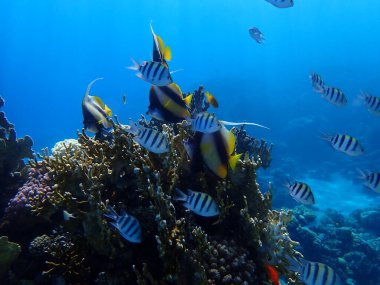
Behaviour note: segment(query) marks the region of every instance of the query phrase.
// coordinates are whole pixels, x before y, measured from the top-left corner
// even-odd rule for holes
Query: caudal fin
[[[132,58],[131,59],[131,60],[133,64],[133,66],[132,66],[126,67],[131,70],[136,70],[137,72],[140,68],[140,64]]]
[[[174,200],[179,201],[186,202],[188,197],[184,192],[177,188],[175,190]]]
[[[325,141],[330,142],[332,137],[332,136],[322,132],[320,132],[320,138]]]

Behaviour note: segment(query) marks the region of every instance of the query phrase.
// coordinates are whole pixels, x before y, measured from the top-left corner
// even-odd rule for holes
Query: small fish
[[[249,33],[252,38],[258,43],[261,44],[263,43],[265,39],[263,34],[262,33],[258,28],[254,27],[253,27],[249,29]]]
[[[172,53],[170,48],[169,46],[165,46],[164,42],[161,37],[156,34],[155,33],[153,29],[152,22],[150,25],[153,38],[153,61],[158,62],[160,62],[167,66],[168,66],[166,61],[170,61],[172,57]]]
[[[110,108],[106,105],[103,102],[99,97],[89,95],[92,85],[97,81],[104,78],[97,78],[90,83],[87,88],[86,92],[82,101],[82,110],[84,121],[83,120],[84,128],[92,132],[98,133],[99,131],[110,129],[113,125],[106,119],[111,116],[112,116],[112,112]]]
[[[311,190],[310,186],[305,183],[296,181],[295,183],[291,184],[292,183],[287,183],[287,188],[289,189],[289,193],[293,198],[295,200],[300,203],[307,205],[314,205],[315,201],[314,196]]]
[[[276,7],[281,8],[288,8],[293,6],[294,5],[294,1],[292,0],[265,0],[270,3]]]
[[[264,266],[267,272],[267,274],[271,283],[274,285],[280,285],[279,280],[279,275],[275,267],[271,265],[267,264]]]
[[[218,108],[219,105],[217,100],[216,99],[210,92],[206,91],[205,94],[207,102],[215,108]]]
[[[115,222],[110,222],[111,225],[116,228],[122,237],[129,241],[133,243],[141,243],[141,227],[139,222],[136,218],[131,215],[128,214],[123,211],[122,210],[121,215],[118,215],[113,208],[109,206],[108,208],[109,214],[104,214],[104,216],[113,220]]]
[[[143,80],[148,82],[151,84],[158,86],[165,86],[170,84],[173,82],[170,71],[166,65],[160,62],[150,61],[144,61],[141,65],[137,63],[133,58],[132,60],[134,66],[127,67],[129,68],[127,69],[136,70],[140,72],[135,75]]]
[[[347,104],[347,100],[342,90],[332,87],[324,87],[322,93],[323,91],[323,93],[322,97],[329,102],[337,106],[343,106]]]
[[[122,100],[122,101],[125,106],[126,102],[126,95],[123,95]]]
[[[362,179],[364,182],[364,186],[371,189],[372,190],[377,193],[380,193],[380,172],[372,172],[368,171],[366,172],[359,170],[360,174],[361,174],[360,179]]]
[[[163,133],[157,130],[151,128],[141,127],[143,126],[138,127],[136,123],[131,122],[130,128],[125,130],[135,135],[134,140],[143,147],[151,152],[158,154],[164,153],[169,151],[169,142],[167,136]]]
[[[206,217],[211,217],[219,215],[220,212],[217,204],[211,196],[207,194],[194,191],[187,189],[188,195],[183,192],[177,188],[174,200],[184,202],[183,206],[187,208],[193,212],[201,216]]]
[[[311,262],[306,260],[302,260],[302,265],[299,271],[301,275],[300,274],[300,279],[307,285],[342,285],[341,281],[339,277],[332,268],[322,263],[315,262]]]
[[[323,93],[324,89],[324,82],[320,75],[316,73],[312,73],[309,77],[310,78],[312,82],[312,86],[315,91],[319,93]]]
[[[333,147],[333,148],[350,156],[356,156],[360,155],[364,153],[364,149],[357,139],[354,137],[348,135],[342,134],[337,134],[333,136],[331,136],[323,134],[322,137],[323,140],[330,142]]]
[[[363,101],[369,112],[375,115],[380,115],[380,98],[369,94],[364,92],[361,92],[360,97]]]
[[[156,119],[167,122],[176,123],[186,119],[191,116],[188,107],[191,102],[192,94],[184,98],[182,92],[180,88],[175,82],[166,86],[158,86],[152,85],[150,91],[149,95],[149,99],[150,105],[147,114]]]
[[[63,218],[66,222],[67,221],[71,219],[75,219],[76,217],[72,214],[68,212],[65,210],[63,210]]]
[[[217,131],[220,130],[221,126],[222,126],[218,119],[216,118],[215,114],[211,114],[206,112],[202,112],[195,115],[196,116],[192,119],[188,119],[189,123],[190,121],[192,125],[192,130],[196,132],[208,133],[212,133]]]

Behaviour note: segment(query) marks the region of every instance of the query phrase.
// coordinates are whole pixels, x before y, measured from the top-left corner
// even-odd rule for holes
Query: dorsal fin
[[[91,82],[89,84],[86,91],[85,96],[89,96],[89,93],[91,89],[93,84],[97,81],[102,79],[104,78],[97,78],[95,79]]]

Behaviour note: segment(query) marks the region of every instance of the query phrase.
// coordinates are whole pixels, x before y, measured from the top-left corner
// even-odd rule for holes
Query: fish
[[[308,205],[314,205],[315,203],[315,199],[311,189],[309,185],[305,183],[296,181],[292,184],[288,182],[287,185],[288,190],[289,188],[289,193],[293,198],[296,201],[303,204]]]
[[[156,34],[155,33],[153,29],[152,23],[151,21],[150,26],[153,38],[153,61],[156,62],[160,62],[165,65],[168,66],[167,62],[165,61],[170,61],[172,57],[172,53],[171,50],[169,46],[165,46],[164,42],[161,37]]]
[[[176,187],[176,192],[173,200],[184,202],[182,205],[196,214],[205,217],[211,217],[219,215],[220,211],[218,206],[214,199],[209,195],[205,193],[198,192],[188,189],[186,194],[182,191]]]
[[[370,189],[377,193],[380,193],[380,172],[373,172],[369,171],[363,172],[365,171],[358,170],[361,175],[362,176],[358,177],[364,181],[364,186],[365,186]]]
[[[347,100],[342,90],[337,88],[331,87],[323,87],[322,96],[324,99],[333,104],[337,106],[343,106],[347,104]]]
[[[265,39],[263,34],[262,33],[258,28],[254,27],[253,27],[249,29],[249,33],[252,38],[258,43],[261,44],[263,43]]]
[[[375,115],[380,115],[380,98],[369,94],[364,92],[361,92],[360,97],[363,101],[369,112]]]
[[[207,102],[215,108],[218,108],[219,105],[217,100],[216,99],[210,92],[206,91],[205,94]]]
[[[265,0],[270,3],[274,6],[280,8],[288,8],[294,6],[294,1],[292,0]]]
[[[123,95],[122,100],[122,101],[125,106],[126,102],[126,95]]]
[[[345,153],[347,155],[352,156],[356,156],[360,155],[364,153],[364,149],[362,145],[360,143],[357,138],[351,136],[346,134],[337,134],[332,136],[324,134],[322,134],[322,139],[329,142],[335,150]]]
[[[101,98],[96,96],[92,96],[89,94],[92,86],[96,81],[103,79],[104,78],[97,78],[91,82],[88,86],[82,101],[82,110],[84,121],[83,119],[84,128],[92,132],[97,133],[103,130],[111,129],[112,123],[107,119],[112,116],[112,112],[110,108],[106,105],[104,103]]]
[[[270,281],[273,285],[280,285],[279,280],[279,275],[275,267],[271,265],[267,264],[264,266],[265,268]]]
[[[131,133],[135,135],[134,140],[143,147],[149,151],[158,154],[165,153],[169,151],[169,141],[167,135],[157,130],[152,128],[142,127],[143,126],[138,127],[136,123],[131,122],[129,129],[126,129],[126,132]]]
[[[147,114],[155,119],[167,122],[176,123],[186,119],[191,116],[190,112],[188,107],[191,102],[193,95],[191,94],[184,98],[181,89],[176,83],[172,83],[166,86],[158,86],[152,85],[150,89],[149,96],[150,105],[148,109]]]
[[[205,112],[200,112],[202,113],[197,113],[192,119],[188,119],[192,126],[192,130],[196,132],[208,133],[212,133],[217,131],[220,130],[220,129],[222,125],[221,124],[215,115],[216,114],[212,114]]]
[[[307,285],[341,285],[342,283],[338,275],[334,271],[333,269],[325,264],[316,262],[311,262],[306,260],[302,260],[302,264],[300,270],[299,269],[300,276],[299,278]]]
[[[324,91],[324,82],[321,76],[318,74],[314,72],[308,77],[310,78],[312,82],[312,86],[315,91],[319,93],[323,93]]]
[[[142,239],[141,238],[142,234],[141,227],[139,222],[134,216],[130,215],[123,211],[122,210],[121,215],[118,215],[115,210],[111,207],[109,205],[108,209],[109,213],[108,214],[104,214],[104,216],[113,220],[114,221],[109,223],[120,232],[119,233],[122,237],[130,242],[135,243],[141,243]]]
[[[133,59],[132,60],[134,65],[126,68],[133,70],[139,71],[136,76],[145,81],[151,84],[158,86],[165,86],[173,83],[173,81],[168,66],[161,62],[151,61],[144,61],[140,64]]]
[[[72,214],[65,210],[63,210],[63,218],[66,222],[67,221],[71,219],[75,219],[76,217]]]

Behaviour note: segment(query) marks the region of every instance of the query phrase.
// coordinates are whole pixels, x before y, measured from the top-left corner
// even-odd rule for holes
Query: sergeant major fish
[[[292,0],[265,0],[270,3],[276,7],[281,8],[288,8],[293,6],[294,5],[294,1]]]
[[[315,203],[315,199],[313,194],[309,185],[305,183],[296,181],[296,182],[292,184],[288,182],[286,186],[289,190],[289,194],[293,197],[294,200],[300,203],[307,205],[314,205]]]
[[[104,78],[97,78],[91,82],[88,86],[82,101],[82,107],[83,119],[84,128],[92,132],[97,133],[103,130],[111,129],[112,125],[108,120],[108,117],[112,116],[112,112],[110,108],[106,105],[104,103],[100,98],[96,96],[92,96],[89,94],[92,86],[96,81],[103,79]]]
[[[263,34],[262,33],[258,28],[254,27],[253,27],[249,29],[249,33],[252,38],[258,43],[261,44],[263,43],[265,39]]]
[[[132,61],[134,65],[127,68],[129,69],[139,71],[136,76],[145,81],[157,86],[165,86],[171,84],[173,81],[169,69],[166,65],[161,62],[149,61],[143,61],[142,64],[137,63],[133,58]]]
[[[356,156],[360,155],[364,153],[364,149],[360,143],[359,142],[357,138],[344,134],[337,134],[333,136],[331,136],[323,134],[321,138],[327,141],[331,144],[333,148],[350,156]]]
[[[169,142],[167,136],[163,133],[157,130],[151,128],[143,127],[142,126],[138,127],[136,123],[131,122],[130,128],[125,131],[134,135],[135,135],[134,140],[143,147],[151,152],[158,154],[164,153],[169,151]]]
[[[360,97],[363,101],[369,112],[375,115],[380,115],[380,98],[369,94],[364,92],[361,92]]]
[[[187,190],[188,194],[186,194],[177,188],[174,200],[184,202],[183,206],[187,208],[193,212],[201,216],[208,217],[218,216],[220,212],[217,204],[211,196],[207,194],[195,191]]]
[[[104,216],[113,220],[114,221],[109,223],[117,229],[121,236],[127,240],[133,243],[141,243],[141,235],[142,233],[140,224],[138,220],[134,217],[122,211],[121,215],[118,215],[112,207],[108,207],[109,214],[104,214]]]
[[[338,275],[334,271],[333,269],[325,264],[316,262],[311,262],[306,260],[302,260],[302,264],[299,270],[300,274],[300,279],[307,285],[341,285],[342,283]]]
[[[334,105],[339,106],[343,106],[347,104],[347,100],[342,90],[337,88],[331,87],[324,87],[320,93],[324,94],[321,96],[326,100]]]
[[[321,76],[318,74],[314,72],[308,77],[310,78],[312,82],[312,86],[315,91],[319,93],[323,93],[324,89],[324,82]]]
[[[369,172],[371,171],[364,172],[360,170],[359,171],[361,175],[360,178],[361,179],[364,181],[364,186],[365,186],[377,193],[380,193],[380,172]]]

